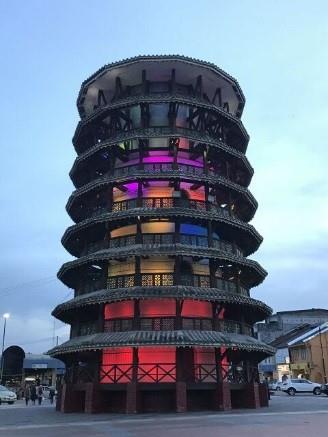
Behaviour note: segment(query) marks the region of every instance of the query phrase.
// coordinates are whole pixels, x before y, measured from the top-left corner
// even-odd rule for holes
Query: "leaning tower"
[[[260,301],[251,298],[250,290],[260,284],[266,276],[265,269],[247,257],[258,249],[262,238],[250,223],[258,205],[248,188],[254,171],[245,155],[249,137],[241,121],[245,99],[237,81],[213,64],[181,56],[141,56],[104,66],[82,84],[77,103],[81,119],[74,135],[73,142],[77,155],[70,176],[76,188],[67,202],[67,211],[74,223],[64,234],[62,244],[75,259],[63,265],[58,274],[59,279],[74,291],[74,298],[56,307],[52,315],[71,325],[70,340],[50,350],[50,354],[64,361],[67,369],[58,404],[60,411],[115,412],[183,411],[201,409],[229,409],[233,407],[255,407],[267,404],[265,388],[258,381],[257,363],[274,352],[272,348],[254,338],[252,325],[270,315],[271,309]]]

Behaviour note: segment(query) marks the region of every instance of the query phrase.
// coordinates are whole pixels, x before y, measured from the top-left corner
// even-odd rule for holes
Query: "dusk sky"
[[[275,311],[316,307],[327,308],[328,276],[327,272],[328,192],[327,172],[328,150],[327,144],[328,94],[328,5],[326,1],[267,0],[231,1],[216,0],[188,1],[96,0],[92,2],[77,0],[56,1],[34,0],[0,2],[1,94],[1,121],[0,140],[2,155],[0,194],[1,203],[0,300],[0,314],[11,312],[5,345],[17,344],[32,352],[43,352],[53,346],[53,336],[59,336],[59,343],[67,339],[68,328],[52,318],[51,311],[57,304],[72,297],[73,292],[57,280],[56,275],[62,263],[72,259],[59,242],[66,228],[72,223],[65,210],[67,199],[74,188],[68,174],[75,158],[75,153],[71,141],[78,119],[76,100],[81,82],[104,64],[140,54],[181,54],[214,63],[237,79],[247,99],[242,120],[250,136],[247,156],[256,171],[250,187],[260,206],[252,222],[265,239],[259,251],[252,255],[269,273],[264,283],[252,291],[252,296],[269,304]]]

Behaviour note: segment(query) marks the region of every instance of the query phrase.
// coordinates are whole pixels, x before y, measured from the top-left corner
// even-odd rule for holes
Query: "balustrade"
[[[104,327],[104,332],[117,332],[130,331],[134,329],[145,331],[172,331],[177,329],[177,318],[175,317],[143,317],[133,320],[134,318],[105,320]],[[252,336],[252,327],[246,323],[242,323],[237,321],[224,319],[224,320],[209,318],[182,317],[181,320],[183,330],[198,330],[226,332],[227,333],[243,334]]]
[[[122,176],[133,175],[137,172],[152,173],[159,173],[178,172],[184,175],[188,175],[201,176],[205,175],[205,171],[203,167],[177,163],[176,165],[172,162],[170,163],[151,163],[135,164],[124,167],[117,168],[113,171],[114,176]],[[215,171],[211,169],[207,169],[207,175],[213,176],[217,175],[220,176],[225,177],[225,174],[221,171]],[[110,173],[107,173],[107,176],[110,176]]]
[[[208,239],[206,236],[202,236],[186,234],[179,234],[178,241],[175,240],[175,233],[157,233],[155,234],[141,234],[141,244],[146,245],[168,245],[178,243],[186,245],[190,245],[196,247],[208,247]],[[96,242],[89,243],[86,248],[82,251],[81,256],[85,255],[109,248],[120,248],[132,246],[137,244],[137,236],[134,234],[113,238],[109,240],[103,240]],[[213,238],[213,247],[239,256],[243,256],[242,251],[236,246],[229,242]]]
[[[148,198],[141,198],[139,199],[135,198],[121,201],[113,202],[112,207],[101,205],[93,207],[84,207],[79,211],[77,211],[75,219],[79,221],[88,218],[96,217],[107,212],[116,212],[125,211],[141,207],[150,209],[169,208],[183,208],[195,210],[215,212],[222,216],[226,217],[235,216],[227,207],[222,207],[211,202],[200,201],[191,199],[173,198],[172,197],[166,198],[165,197],[157,198],[150,197]]]
[[[140,206],[144,208],[169,208],[178,207],[205,211],[207,210],[217,212],[221,215],[228,217],[230,216],[229,210],[213,203],[189,199],[173,198],[171,197],[167,198],[163,197],[159,198],[148,197],[150,198],[140,198]],[[115,202],[112,204],[112,211],[115,212],[124,211],[137,208],[139,207],[137,198]],[[105,212],[110,212],[110,208],[100,206],[96,208],[87,208],[84,210],[86,215],[92,216],[96,216]]]
[[[189,275],[181,274],[176,281],[174,277],[174,273],[142,273],[138,284],[137,275],[133,274],[128,275],[112,276],[107,279],[107,289],[127,288],[134,287],[138,285],[145,287],[170,286],[179,285],[192,287],[211,288],[210,275]],[[245,296],[249,296],[249,291],[242,286],[230,281],[219,278],[214,278],[214,287],[227,292],[239,294]],[[96,280],[84,283],[84,284],[76,289],[76,294],[80,295],[93,292],[104,288],[104,284],[103,279],[96,279]]]
[[[182,274],[179,281],[180,284],[185,286],[202,287],[206,287],[206,288],[210,287],[210,276],[206,275],[188,275]]]
[[[94,179],[101,178],[107,178],[112,176],[121,177],[133,175],[137,174],[135,173],[156,174],[179,173],[180,175],[193,176],[218,176],[224,178],[233,182],[238,183],[240,178],[228,177],[223,167],[214,169],[212,168],[207,168],[206,173],[203,166],[194,166],[189,164],[185,164],[169,162],[169,163],[164,162],[162,163],[144,163],[140,164],[136,163],[121,167],[115,168],[112,172],[108,171],[104,173],[96,172],[91,179],[86,182],[90,182]]]
[[[143,287],[158,286],[173,286],[174,284],[174,274],[172,273],[162,273],[160,274],[141,274],[141,284]]]
[[[167,363],[154,363],[133,365],[127,364],[117,364],[101,365],[99,379],[100,383],[126,383],[131,381],[150,383],[161,383],[166,382],[171,383],[177,381],[177,367],[176,363]],[[245,364],[217,364],[212,362],[210,363],[194,364],[185,368],[184,369],[183,381],[190,383],[208,383],[225,382],[233,384],[244,384],[254,382],[259,382],[258,373],[258,369],[254,366],[250,367]]]
[[[77,287],[76,290],[76,295],[81,295],[94,292],[94,291],[105,288],[104,287],[104,281],[102,279],[98,280],[84,281],[82,285]]]
[[[136,235],[129,235],[127,236],[118,237],[116,238],[110,239],[109,243],[109,247],[112,248],[126,247],[131,246],[136,244]]]
[[[142,243],[145,245],[168,245],[173,244],[175,243],[174,239],[175,235],[171,233],[166,233],[162,234],[158,233],[159,234],[143,234],[142,237]]]
[[[166,286],[181,285],[193,287],[201,287],[208,288],[211,286],[210,281],[210,275],[189,275],[181,274],[176,282],[174,278],[174,273],[149,273],[145,274],[143,273],[140,275],[141,281],[139,285],[146,287]],[[113,276],[108,278],[107,288],[111,289],[132,287],[137,286],[136,275],[124,275],[120,276]],[[215,288],[228,292],[240,294],[245,296],[249,296],[249,293],[247,289],[231,281],[224,280],[220,278],[214,278]]]
[[[122,276],[115,276],[108,278],[107,287],[107,288],[111,289],[120,288],[127,288],[136,286],[135,275],[124,275]]]

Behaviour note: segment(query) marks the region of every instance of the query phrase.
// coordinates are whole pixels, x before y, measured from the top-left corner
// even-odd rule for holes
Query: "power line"
[[[48,338],[44,338],[32,341],[31,342],[19,343],[20,346],[24,346],[34,344],[45,342],[48,341],[50,342],[54,339],[51,337],[46,337]],[[68,336],[56,336],[59,338],[65,338]]]
[[[17,284],[13,286],[2,288],[1,287],[0,292],[16,288],[27,285],[32,284],[36,282],[38,282],[51,279],[55,279],[55,277],[53,276],[47,276],[49,277],[45,277],[28,281],[21,283]]]
[[[11,287],[7,287],[0,290],[1,298],[10,294],[14,291],[18,289],[23,289],[23,290],[32,286],[36,288],[40,287],[41,286],[48,285],[53,282],[57,280],[57,278],[53,276],[49,277],[47,277],[36,280],[25,282],[20,283],[15,285]]]

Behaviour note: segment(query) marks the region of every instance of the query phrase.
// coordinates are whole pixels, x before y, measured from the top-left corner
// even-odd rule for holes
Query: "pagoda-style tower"
[[[59,279],[74,291],[74,298],[56,307],[52,315],[71,325],[70,340],[51,350],[50,354],[66,362],[67,370],[58,405],[61,411],[122,411],[129,412],[170,410],[181,411],[200,409],[228,409],[235,406],[257,407],[266,403],[266,390],[258,381],[257,363],[273,352],[272,348],[254,338],[252,325],[272,313],[265,304],[250,297],[250,289],[263,281],[267,273],[260,265],[247,257],[258,249],[262,238],[249,222],[256,212],[257,202],[247,189],[254,172],[245,155],[249,137],[240,119],[245,100],[237,81],[214,65],[181,56],[141,56],[104,66],[82,84],[77,103],[81,118],[73,139],[77,156],[70,174],[76,189],[68,201],[67,210],[75,224],[66,230],[62,240],[64,246],[76,259],[63,265],[58,274]]]

